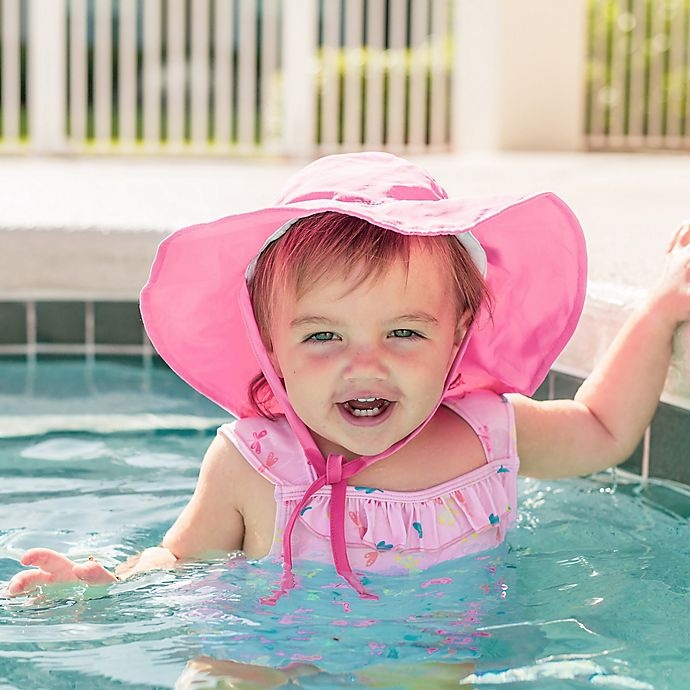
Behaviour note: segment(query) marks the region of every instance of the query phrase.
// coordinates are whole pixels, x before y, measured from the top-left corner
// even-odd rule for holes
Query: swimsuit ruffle
[[[516,498],[515,483],[516,464],[494,461],[445,484],[409,494],[402,492],[382,491],[374,487],[347,487],[345,533],[349,556],[353,567],[377,571],[428,567],[436,563],[496,546],[503,541],[507,529],[514,519]],[[295,534],[300,544],[300,557],[328,562],[331,554],[322,547],[330,536],[328,514],[331,490],[327,488],[317,492],[303,510],[297,524]],[[306,487],[282,488],[281,497],[285,511],[289,514],[300,500]]]

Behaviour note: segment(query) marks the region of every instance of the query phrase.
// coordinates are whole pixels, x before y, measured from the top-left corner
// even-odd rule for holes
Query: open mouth
[[[382,398],[370,397],[365,398],[356,398],[343,402],[342,406],[347,412],[356,417],[376,417],[384,413],[391,403],[390,401]]]

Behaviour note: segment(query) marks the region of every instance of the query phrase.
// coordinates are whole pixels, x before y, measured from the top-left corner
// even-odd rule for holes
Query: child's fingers
[[[72,570],[75,576],[90,584],[107,584],[117,580],[117,577],[104,568],[97,560],[90,560],[84,563],[74,565]]]
[[[97,560],[90,560],[82,564],[76,564],[65,556],[50,549],[40,548],[34,548],[24,553],[21,559],[22,566],[37,566],[39,569],[21,571],[13,576],[8,584],[6,592],[8,596],[15,596],[32,590],[41,585],[76,581],[81,580],[91,584],[108,584],[118,579],[115,575],[109,572]]]
[[[682,247],[688,246],[690,243],[690,221],[681,224],[678,235],[678,245]]]
[[[53,579],[51,574],[40,570],[31,570],[29,571],[22,571],[13,576],[8,584],[6,592],[8,596],[13,597],[30,591],[41,585],[52,582]]]
[[[20,562],[26,566],[35,566],[40,568],[44,571],[54,574],[58,580],[66,580],[75,579],[72,570],[74,564],[71,560],[62,554],[47,548],[36,548],[26,551],[23,555]]]
[[[683,222],[674,233],[667,247],[667,252],[671,252],[678,247],[684,247],[690,245],[690,220]]]

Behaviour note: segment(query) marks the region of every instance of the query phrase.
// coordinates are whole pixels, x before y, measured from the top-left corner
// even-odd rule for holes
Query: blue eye
[[[307,339],[307,341],[327,342],[335,339],[336,337],[335,333],[331,332],[320,332],[310,335]]]

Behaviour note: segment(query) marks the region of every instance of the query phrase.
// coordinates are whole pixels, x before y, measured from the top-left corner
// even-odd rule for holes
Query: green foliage
[[[337,48],[323,47],[317,53],[318,64],[317,79],[317,143],[323,143],[322,112],[321,106],[325,79],[336,79],[339,101],[337,130],[339,143],[343,142],[344,120],[343,98],[345,78],[356,73],[362,96],[361,123],[360,130],[362,134],[360,143],[364,143],[367,102],[366,97],[369,79],[381,80],[382,88],[382,113],[389,113],[390,80],[394,78],[401,79],[404,85],[405,94],[409,92],[409,83],[413,71],[422,72],[427,96],[427,121],[426,141],[430,138],[428,110],[430,106],[428,96],[430,92],[433,72],[439,72],[447,79],[451,77],[453,66],[453,40],[449,33],[422,46],[396,49],[381,49],[364,46],[353,48],[341,47]],[[403,119],[406,124],[409,120],[409,97],[405,96],[403,107]],[[385,136],[386,124],[384,120],[383,129]]]
[[[607,136],[613,133],[640,137],[690,136],[690,0],[588,0],[588,61],[586,67],[587,108],[586,113],[586,133]]]

